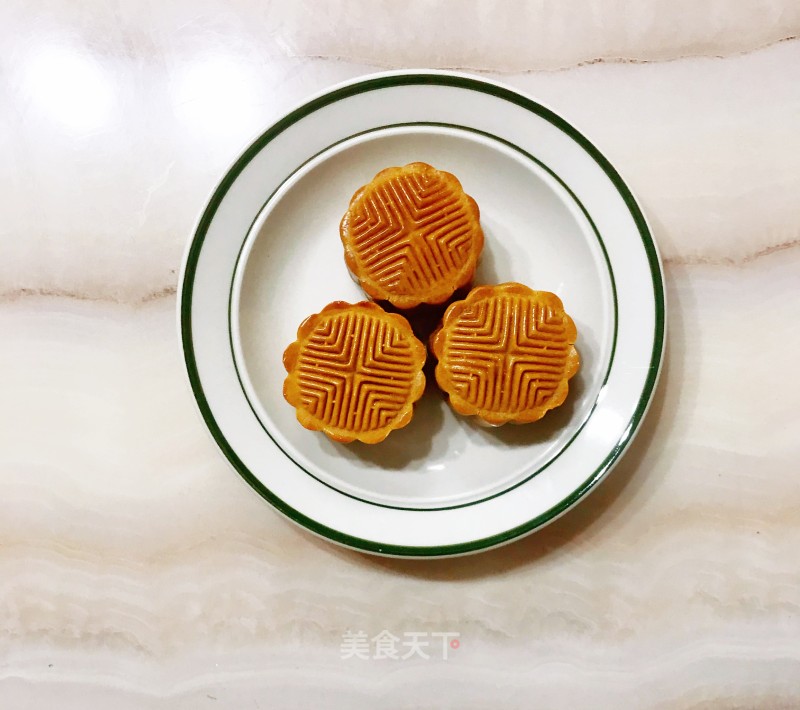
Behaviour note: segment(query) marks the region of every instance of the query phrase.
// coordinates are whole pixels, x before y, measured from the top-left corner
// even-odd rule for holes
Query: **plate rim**
[[[465,73],[437,70],[401,70],[367,74],[326,88],[295,106],[249,141],[244,149],[230,164],[212,190],[194,227],[184,252],[177,290],[177,316],[183,362],[195,403],[209,433],[233,469],[263,498],[284,516],[316,535],[346,547],[385,556],[430,558],[472,554],[508,543],[549,524],[573,507],[598,485],[614,467],[637,434],[651,404],[663,364],[666,329],[666,297],[661,259],[649,225],[635,196],[611,162],[572,124],[541,102],[505,84]],[[247,468],[223,434],[205,396],[194,355],[191,317],[194,276],[205,236],[224,197],[247,165],[273,139],[290,126],[318,109],[344,98],[377,89],[407,85],[438,85],[482,92],[510,102],[548,121],[574,141],[596,162],[622,198],[639,234],[649,268],[655,307],[653,341],[648,373],[636,406],[622,435],[605,458],[586,480],[558,503],[535,517],[513,528],[476,540],[433,546],[413,546],[384,543],[353,536],[314,520],[279,498]]]

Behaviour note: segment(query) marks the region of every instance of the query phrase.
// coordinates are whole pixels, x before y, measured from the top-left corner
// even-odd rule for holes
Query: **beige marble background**
[[[532,708],[792,708],[800,706],[800,379],[800,5],[793,1],[456,0],[283,2],[85,2],[8,0],[0,6],[0,708]],[[645,427],[624,461],[589,500],[542,532],[498,551],[450,561],[393,561],[348,552],[311,537],[280,518],[229,470],[202,427],[182,371],[174,317],[176,273],[192,223],[221,172],[249,137],[311,92],[380,67],[467,67],[531,92],[574,122],[615,162],[645,204],[665,260],[669,308],[668,353],[662,380]],[[339,658],[344,630],[460,631],[461,647],[444,660],[366,661]]]

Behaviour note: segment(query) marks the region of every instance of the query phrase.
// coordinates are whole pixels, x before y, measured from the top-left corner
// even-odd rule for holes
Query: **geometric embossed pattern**
[[[457,324],[449,331],[444,354],[451,371],[451,380],[457,394],[477,408],[505,413],[516,413],[542,406],[554,395],[563,379],[571,348],[563,315],[551,306],[535,303],[523,297],[509,295],[476,303],[462,314]]]
[[[408,404],[415,377],[420,368],[408,336],[387,319],[364,311],[343,311],[320,318],[300,349],[296,369],[303,408],[322,423],[333,428],[355,432],[363,432],[386,427]]]
[[[418,297],[416,302],[440,302],[471,279],[483,241],[478,219],[478,211],[473,201],[465,194],[456,178],[422,163],[414,163],[402,168],[391,168],[383,172],[356,194],[342,223],[342,237],[345,244],[349,265],[371,296],[390,300],[400,307],[409,307],[416,304],[401,299]]]
[[[449,394],[451,406],[461,414],[477,416],[490,424],[535,422],[549,410],[560,405],[568,395],[568,380],[579,370],[580,358],[573,344],[578,336],[574,323],[564,311],[561,301],[554,293],[533,290],[517,282],[474,288],[465,300],[452,304],[445,314],[441,328],[432,336],[431,345],[437,359],[436,378],[441,388]]]

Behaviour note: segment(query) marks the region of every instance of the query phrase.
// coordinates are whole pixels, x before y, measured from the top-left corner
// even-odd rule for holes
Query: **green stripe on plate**
[[[296,167],[276,188],[262,205],[245,234],[236,259],[229,290],[228,309],[228,334],[231,353],[239,385],[251,411],[263,430],[283,454],[301,470],[318,482],[340,494],[367,504],[390,509],[425,512],[448,510],[472,506],[503,495],[522,485],[547,468],[567,450],[587,424],[598,404],[596,399],[583,421],[570,439],[541,466],[528,474],[521,480],[500,491],[477,500],[455,505],[425,508],[390,505],[369,500],[343,491],[315,475],[296,460],[284,449],[259,416],[244,386],[234,351],[232,327],[232,304],[235,277],[248,235],[262,212],[286,183],[309,163],[333,148],[352,139],[387,129],[405,127],[439,127],[450,128],[476,134],[498,142],[514,150],[546,171],[565,190],[587,219],[598,241],[607,267],[612,290],[613,310],[613,334],[608,366],[601,384],[601,390],[608,380],[613,363],[617,340],[618,326],[618,306],[616,286],[612,268],[605,244],[587,209],[561,178],[548,166],[540,160],[513,143],[490,133],[462,125],[438,122],[407,122],[379,126],[350,135],[335,142],[313,155]]]
[[[632,194],[616,170],[592,143],[561,117],[533,100],[504,87],[464,76],[419,73],[373,77],[338,88],[314,99],[291,112],[270,127],[244,151],[219,183],[201,217],[186,256],[180,293],[179,312],[183,353],[190,384],[206,425],[223,454],[247,483],[280,512],[312,532],[349,547],[379,554],[416,557],[432,557],[472,553],[508,542],[553,521],[591,491],[608,472],[631,441],[645,414],[657,382],[663,351],[666,319],[663,281],[657,251],[645,219]],[[193,285],[204,239],[222,201],[233,183],[253,158],[277,136],[299,120],[321,108],[346,98],[371,91],[409,85],[428,85],[454,87],[487,94],[516,105],[546,120],[580,145],[607,175],[625,203],[638,229],[650,268],[655,306],[655,329],[648,374],[636,408],[623,434],[603,461],[580,486],[556,505],[521,525],[491,536],[455,544],[430,546],[408,546],[388,544],[349,535],[320,523],[290,506],[264,486],[247,468],[224,437],[207,402],[199,376],[193,347],[191,315]]]

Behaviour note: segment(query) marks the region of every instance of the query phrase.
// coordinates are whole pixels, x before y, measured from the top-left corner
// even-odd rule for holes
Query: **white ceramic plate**
[[[391,72],[339,85],[292,111],[256,139],[234,163],[211,196],[187,250],[180,289],[179,315],[185,359],[191,385],[207,426],[226,457],[248,483],[282,513],[312,531],[343,544],[374,553],[409,556],[439,556],[469,553],[510,541],[552,521],[591,491],[625,451],[645,414],[658,377],[664,340],[665,309],[660,260],[642,213],[619,174],[587,139],[551,110],[504,86],[460,74]],[[421,160],[455,174],[478,203],[487,242],[475,283],[519,282],[558,294],[576,323],[582,365],[565,404],[536,424],[486,429],[453,413],[439,393],[429,387],[410,425],[378,445],[342,445],[302,428],[282,396],[282,350],[296,338],[297,324],[332,300],[364,300],[344,265],[337,227],[353,192],[383,168]]]

